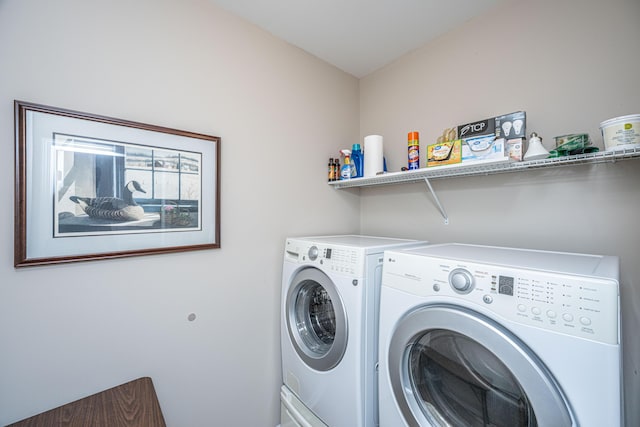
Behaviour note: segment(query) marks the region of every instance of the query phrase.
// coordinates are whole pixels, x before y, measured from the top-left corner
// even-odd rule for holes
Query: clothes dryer
[[[420,426],[542,426],[578,426],[585,427],[620,426],[623,421],[622,400],[618,257],[613,257],[455,244],[445,244],[385,253],[381,298],[379,361],[379,406],[381,427]]]
[[[419,241],[354,235],[295,238],[286,239],[283,268],[281,318],[282,367],[284,385],[282,403],[285,408],[295,408],[282,413],[282,425],[297,412],[304,417],[305,410],[294,410],[302,405],[329,427],[372,427],[377,425],[377,334],[379,299],[383,254],[385,249],[396,249],[425,244]],[[317,421],[313,420],[304,425],[317,425]]]

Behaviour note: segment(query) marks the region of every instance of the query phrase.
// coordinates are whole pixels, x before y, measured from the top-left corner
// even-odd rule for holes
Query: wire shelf
[[[640,148],[635,147],[615,150],[543,159],[517,162],[507,161],[466,165],[462,164],[450,165],[399,172],[386,173],[373,177],[358,178],[329,182],[328,184],[337,189],[357,187],[364,187],[395,184],[421,182],[425,180],[466,176],[487,175],[536,169],[587,164],[608,163],[640,157]]]

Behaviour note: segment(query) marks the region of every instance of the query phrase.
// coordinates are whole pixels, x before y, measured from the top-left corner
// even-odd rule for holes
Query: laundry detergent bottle
[[[355,177],[363,177],[364,171],[364,159],[360,144],[358,143],[352,144],[351,162],[355,170]]]
[[[342,167],[340,171],[340,180],[350,179],[355,176],[355,170],[353,167],[351,160],[351,151],[347,149],[343,149],[345,150],[340,150],[341,155],[344,156],[344,162]]]

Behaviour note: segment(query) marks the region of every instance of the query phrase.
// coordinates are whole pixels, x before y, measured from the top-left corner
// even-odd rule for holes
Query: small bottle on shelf
[[[335,178],[332,180],[336,181],[339,180],[340,174],[340,162],[339,158],[336,158],[335,157],[333,167],[334,173],[333,177]]]

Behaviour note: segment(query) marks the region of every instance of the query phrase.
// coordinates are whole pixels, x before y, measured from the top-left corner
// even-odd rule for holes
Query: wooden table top
[[[166,427],[164,419],[151,378],[143,377],[42,413],[12,424],[6,427],[89,427]]]

